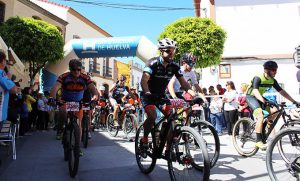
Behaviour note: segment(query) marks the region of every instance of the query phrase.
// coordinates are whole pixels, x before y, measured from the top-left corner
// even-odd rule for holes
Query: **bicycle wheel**
[[[150,134],[149,135],[148,140],[149,142],[148,149],[145,149],[142,145],[140,141],[144,134],[144,128],[142,124],[138,129],[136,134],[135,141],[135,153],[136,159],[138,166],[142,173],[147,174],[148,174],[154,170],[156,163],[156,157],[153,155],[154,151],[154,143],[152,138],[154,138],[154,134],[152,130]]]
[[[69,141],[70,133],[69,129],[65,128],[64,127],[63,138],[62,136],[62,141],[64,152],[64,160],[67,161],[68,161],[69,149]]]
[[[201,120],[198,117],[194,118],[193,122],[191,122],[190,126],[198,131],[204,140],[206,144],[210,160],[210,164],[212,168],[216,163],[219,157],[220,153],[220,141],[217,132],[213,126],[213,125],[206,121]]]
[[[284,181],[291,180],[299,180],[300,172],[300,162],[299,158],[300,152],[300,131],[299,127],[288,127],[278,132],[278,133],[268,146],[266,158],[266,164],[270,179],[273,180],[277,181],[286,180]],[[284,149],[285,155],[288,159],[290,162],[287,163],[276,149],[274,149],[275,145],[278,144],[279,141],[281,141]]]
[[[291,163],[291,161],[289,157],[288,158],[288,153],[285,153],[285,150],[288,148],[285,148],[286,143],[283,141],[290,141],[288,140],[282,140],[280,139],[277,143],[278,150],[283,160],[287,163]],[[298,120],[290,120],[288,121],[288,125],[287,127],[298,127],[299,130],[300,128],[300,121]],[[285,128],[286,128],[286,125],[281,125],[283,126],[279,129],[281,130]]]
[[[70,129],[69,146],[69,152],[68,150],[69,155],[68,159],[69,173],[72,178],[74,178],[76,175],[78,170],[79,164],[79,158],[80,146],[79,148],[80,142],[80,136],[79,127],[77,123],[73,122],[71,122],[72,125]]]
[[[133,114],[129,114],[131,115],[126,116],[123,122],[123,131],[128,139],[129,136],[131,136],[136,133],[136,122],[135,124],[136,119],[134,115]]]
[[[116,137],[118,133],[118,129],[120,128],[114,126],[113,114],[111,113],[110,113],[107,118],[107,130],[110,136]]]
[[[88,117],[87,113],[85,113],[83,114],[82,123],[82,141],[85,149],[86,147],[87,149],[88,141]]]
[[[257,153],[258,149],[255,145],[256,143],[256,138],[255,125],[256,125],[254,121],[248,118],[240,118],[236,123],[233,128],[233,132],[232,136],[233,144],[236,150],[241,156],[248,157],[255,155]]]
[[[200,180],[202,177],[202,180],[209,180],[210,174],[210,160],[208,154],[206,145],[202,137],[191,127],[183,126],[180,131],[177,137],[173,139],[173,141],[170,146],[170,149],[168,159],[168,168],[170,177],[172,181],[179,180]],[[203,172],[199,172],[200,169]],[[174,154],[176,156],[174,159]]]

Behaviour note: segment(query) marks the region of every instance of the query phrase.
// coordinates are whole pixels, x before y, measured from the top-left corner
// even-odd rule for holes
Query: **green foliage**
[[[32,18],[27,18],[13,17],[8,19],[4,24],[0,26],[0,35],[10,48],[11,46],[21,60],[30,64],[29,71],[30,69],[30,77],[34,77],[37,72],[44,66],[46,62],[54,62],[63,58],[63,53],[64,41],[62,36],[59,30],[55,26],[41,20],[37,20]]]
[[[190,17],[186,17],[178,20],[172,23],[166,27],[164,31],[159,35],[159,39],[168,37],[176,41],[178,48],[176,52],[175,59],[179,60],[182,54],[188,52],[192,52],[197,58],[196,67],[204,68],[213,65],[219,64],[223,53],[224,45],[226,37],[226,32],[219,26],[213,21],[207,18]]]

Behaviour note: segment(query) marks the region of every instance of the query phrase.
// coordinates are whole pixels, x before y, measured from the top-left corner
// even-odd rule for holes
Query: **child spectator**
[[[212,124],[216,130],[219,136],[222,135],[222,120],[223,114],[222,109],[223,103],[221,98],[216,96],[212,98],[211,97],[210,107],[209,105],[210,111],[210,119]],[[211,92],[211,95],[218,95],[214,92]]]

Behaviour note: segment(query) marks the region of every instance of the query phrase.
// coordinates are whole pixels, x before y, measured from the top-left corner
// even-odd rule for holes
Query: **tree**
[[[186,17],[178,20],[172,23],[166,27],[164,31],[159,35],[159,39],[168,37],[176,41],[178,48],[176,52],[175,59],[178,60],[180,59],[180,55],[183,55],[183,53],[190,52],[194,54],[197,58],[196,63],[196,67],[204,68],[209,66],[214,65],[220,64],[225,42],[226,36],[226,32],[219,26],[213,21],[207,18],[190,17]]]
[[[29,76],[32,84],[35,76],[46,63],[47,62],[55,62],[63,58],[63,53],[64,41],[62,36],[59,30],[55,26],[41,20],[37,20],[32,18],[27,18],[13,17],[8,19],[4,24],[0,26],[0,35],[7,44],[8,46],[13,48],[15,52],[22,61],[28,63],[29,67]]]

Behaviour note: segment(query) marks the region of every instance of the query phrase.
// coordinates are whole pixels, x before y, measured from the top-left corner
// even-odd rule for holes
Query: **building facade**
[[[113,37],[109,33],[99,27],[95,24],[73,9],[71,7],[52,2],[45,0],[30,0],[39,6],[43,8],[56,15],[62,19],[68,22],[68,25],[66,26],[65,43],[73,39],[90,38],[98,38]],[[90,72],[93,78],[97,83],[98,88],[103,85],[106,87],[111,87],[114,82],[114,65],[115,57],[102,57],[100,58],[90,58],[82,59],[86,72]]]
[[[228,80],[232,80],[238,89],[242,82],[250,82],[253,76],[263,72],[263,62],[270,60],[274,60],[280,65],[277,73],[276,78],[285,88],[291,94],[298,94],[298,83],[296,77],[297,68],[294,63],[293,56],[295,49],[300,43],[300,2],[296,0],[286,0],[266,1],[256,0],[250,1],[228,0],[202,0],[201,7],[207,9],[207,14],[219,24],[227,33],[227,39],[225,43],[225,47],[221,64],[203,69],[199,71],[202,75],[201,83],[203,87],[214,86],[219,83],[224,86]]]

